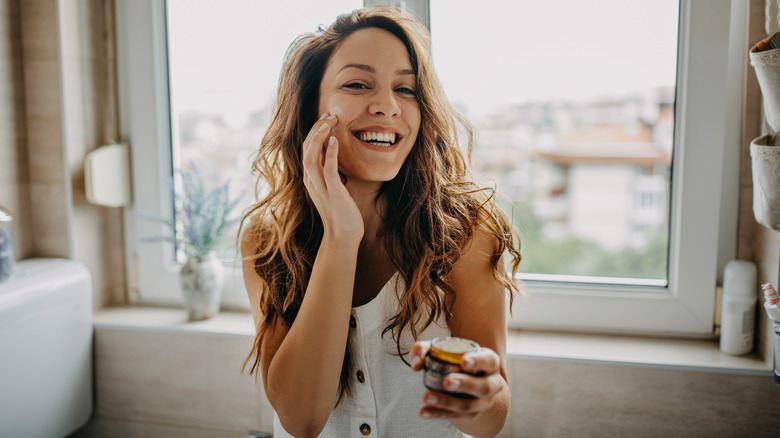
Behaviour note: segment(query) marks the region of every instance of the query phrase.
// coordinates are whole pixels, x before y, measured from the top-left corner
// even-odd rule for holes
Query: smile
[[[362,131],[354,133],[355,137],[366,143],[378,146],[387,147],[392,146],[400,139],[398,135],[393,132],[379,132]]]

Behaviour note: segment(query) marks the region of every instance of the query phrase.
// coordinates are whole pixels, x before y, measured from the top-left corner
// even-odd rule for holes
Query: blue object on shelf
[[[14,218],[13,215],[0,205],[0,283],[10,278],[14,271],[15,257],[13,247],[13,241],[10,233],[6,231],[6,228],[10,229],[10,225]]]

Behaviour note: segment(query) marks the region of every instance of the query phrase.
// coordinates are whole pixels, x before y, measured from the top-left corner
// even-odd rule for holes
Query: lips
[[[362,131],[357,131],[353,133],[355,137],[364,142],[373,145],[383,147],[389,147],[394,145],[399,141],[401,136],[395,132],[384,132],[369,130]]]

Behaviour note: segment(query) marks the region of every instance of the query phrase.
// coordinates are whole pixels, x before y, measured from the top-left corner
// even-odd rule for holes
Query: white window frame
[[[712,337],[716,285],[724,266],[736,253],[740,127],[745,60],[747,0],[682,0],[679,38],[675,138],[670,235],[668,286],[660,286],[651,281],[629,286],[604,278],[604,284],[550,281],[543,275],[521,275],[527,297],[516,301],[509,327],[701,337]],[[156,305],[181,305],[177,266],[173,261],[173,250],[170,244],[141,244],[138,238],[164,233],[163,225],[139,218],[138,211],[170,216],[171,206],[169,184],[171,161],[163,2],[152,0],[117,0],[120,101],[123,136],[131,143],[135,204],[125,211],[127,259],[129,264],[130,301]],[[228,266],[223,304],[247,308],[239,266]],[[416,11],[429,11],[427,0],[396,1]]]

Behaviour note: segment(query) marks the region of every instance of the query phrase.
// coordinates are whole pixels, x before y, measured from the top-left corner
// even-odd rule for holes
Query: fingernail
[[[438,399],[435,395],[428,395],[425,400],[427,404],[431,405],[435,405],[437,403]]]
[[[460,380],[458,379],[454,379],[454,378],[450,380],[447,386],[448,390],[455,390],[459,388],[460,386]]]
[[[425,418],[431,418],[431,413],[428,411],[423,411],[421,414],[422,417]]]
[[[323,124],[319,129],[319,131],[322,131],[327,129],[330,127],[326,124]]]
[[[421,360],[419,356],[414,356],[413,358],[412,356],[411,364],[413,368],[417,367],[420,364]]]
[[[323,113],[319,119],[320,121],[326,118],[329,114],[326,112],[327,113]]]
[[[328,143],[329,146],[333,146],[335,144],[336,140],[337,139],[333,136],[331,136]]]
[[[470,357],[467,357],[463,359],[462,363],[463,367],[467,369],[471,369],[474,365],[474,359]]]
[[[327,119],[330,120],[335,119],[336,117],[336,115],[334,114],[332,114],[328,116]]]

